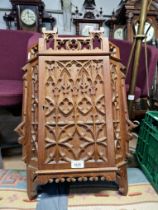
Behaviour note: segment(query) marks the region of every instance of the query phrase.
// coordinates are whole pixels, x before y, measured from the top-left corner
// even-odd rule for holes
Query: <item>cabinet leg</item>
[[[27,193],[30,200],[34,199],[37,195],[36,186],[34,182],[33,181],[33,170],[28,167],[27,168]]]
[[[126,196],[128,192],[128,186],[127,175],[127,171],[126,166],[121,166],[123,167],[120,167],[118,172],[117,175],[117,181],[119,188],[119,192],[121,195],[125,195]]]

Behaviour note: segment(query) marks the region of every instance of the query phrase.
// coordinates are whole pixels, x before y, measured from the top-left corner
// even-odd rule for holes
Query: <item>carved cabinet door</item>
[[[83,172],[88,167],[97,171],[97,168],[104,168],[110,166],[115,166],[114,136],[113,131],[111,92],[111,86],[109,68],[109,56],[44,56],[40,56],[39,59],[39,121],[38,135],[39,133],[38,151],[39,169],[51,169],[58,170],[63,169],[68,172],[75,168],[82,168]]]

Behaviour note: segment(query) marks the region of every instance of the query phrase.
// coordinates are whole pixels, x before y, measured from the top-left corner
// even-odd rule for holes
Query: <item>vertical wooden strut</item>
[[[139,19],[138,33],[135,38],[136,40],[137,41],[132,43],[135,45],[134,57],[133,64],[133,69],[131,77],[130,86],[129,84],[128,101],[128,106],[129,116],[131,119],[133,109],[133,105],[135,93],[135,89],[137,77],[138,68],[140,56],[142,41],[143,40],[145,35],[144,34],[144,26],[146,18],[148,8],[149,4],[149,0],[142,0],[142,4],[141,11]],[[132,51],[131,53],[133,53]]]

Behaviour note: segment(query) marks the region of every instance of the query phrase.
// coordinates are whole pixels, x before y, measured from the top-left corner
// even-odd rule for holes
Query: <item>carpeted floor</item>
[[[108,190],[107,185],[103,183],[96,182],[91,184],[87,183],[74,184],[70,186],[70,191],[68,199],[68,210],[152,210],[158,210],[158,195],[140,170],[136,168],[129,168],[128,171],[129,191],[127,196],[120,196],[116,190]],[[26,175],[25,170],[0,170],[0,210],[35,210],[37,201],[35,200],[29,202],[26,192]]]

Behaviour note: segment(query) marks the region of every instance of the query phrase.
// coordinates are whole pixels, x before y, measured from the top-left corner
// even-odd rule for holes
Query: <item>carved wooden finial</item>
[[[91,10],[95,9],[95,7],[96,5],[94,0],[85,0],[83,4],[84,8],[86,9],[90,9]]]

